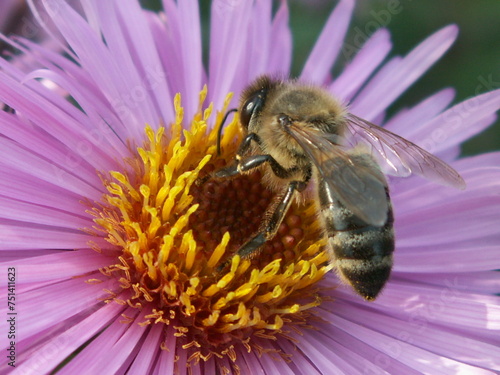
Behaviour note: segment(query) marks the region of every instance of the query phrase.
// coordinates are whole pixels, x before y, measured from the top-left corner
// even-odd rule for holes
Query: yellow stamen
[[[109,242],[122,252],[114,264],[102,270],[104,276],[116,278],[126,293],[114,292],[109,299],[137,308],[149,308],[151,312],[141,324],[163,324],[174,330],[191,358],[201,359],[215,356],[235,356],[234,345],[243,345],[246,351],[253,349],[252,336],[273,338],[285,332],[287,324],[301,323],[320,302],[319,294],[306,291],[331,269],[321,236],[321,230],[316,221],[316,208],[313,202],[293,206],[289,215],[298,217],[297,233],[306,233],[295,240],[296,244],[285,252],[279,235],[267,244],[271,248],[249,260],[232,255],[257,230],[275,196],[262,184],[259,172],[224,181],[216,181],[206,177],[210,172],[231,162],[241,137],[237,116],[225,129],[221,142],[223,156],[216,156],[217,131],[208,127],[213,110],[212,104],[202,111],[206,88],[200,94],[200,105],[189,129],[183,125],[184,113],[180,103],[180,95],[176,95],[174,102],[176,113],[175,122],[167,128],[146,126],[144,143],[121,171],[111,171],[101,177],[108,193],[88,212],[93,215],[96,226]],[[223,112],[217,114],[215,123],[220,123],[230,101],[229,95]]]

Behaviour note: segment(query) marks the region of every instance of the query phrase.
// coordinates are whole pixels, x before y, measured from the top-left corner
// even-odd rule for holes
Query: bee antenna
[[[223,126],[227,119],[230,113],[235,112],[237,112],[237,109],[235,108],[233,109],[232,109],[227,112],[226,113],[219,126],[217,134],[217,156],[220,156],[221,152],[221,144],[222,130]]]

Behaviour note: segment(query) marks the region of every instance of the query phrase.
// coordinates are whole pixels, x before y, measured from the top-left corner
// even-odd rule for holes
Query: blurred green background
[[[444,87],[453,87],[457,90],[456,103],[480,93],[500,88],[500,0],[418,0],[357,0],[355,12],[346,41],[352,45],[357,29],[364,32],[368,24],[377,22],[390,30],[394,47],[391,55],[405,54],[429,35],[446,25],[454,23],[460,27],[459,38],[450,51],[434,66],[390,108],[390,114],[403,107],[414,104]],[[339,1],[328,0],[290,0],[291,24],[294,40],[294,51],[293,74],[298,74],[325,22],[331,11]],[[469,155],[487,151],[500,149],[500,121],[484,132],[463,144],[463,153]],[[202,19],[204,23],[205,40],[207,42],[210,1],[201,0]],[[158,0],[143,1],[153,8],[158,9]],[[231,1],[247,1],[245,0],[227,0]],[[340,61],[338,67],[345,63]],[[389,14],[389,17],[380,16]]]

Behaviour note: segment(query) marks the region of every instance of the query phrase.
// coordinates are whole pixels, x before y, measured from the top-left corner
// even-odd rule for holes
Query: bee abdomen
[[[329,238],[329,245],[332,259],[341,277],[359,294],[367,300],[374,300],[386,283],[389,278],[393,262],[392,254],[394,250],[393,216],[388,193],[387,195],[388,203],[387,219],[384,225],[379,227],[367,224],[358,218],[330,194],[320,193],[321,213],[323,217],[325,229]],[[329,189],[326,185],[322,189]]]
[[[335,234],[329,238],[329,243],[334,256],[336,267],[340,274],[354,289],[359,294],[367,300],[371,300],[375,299],[389,278],[393,262],[392,253],[394,249],[394,238],[392,227],[389,228],[385,227],[379,228],[370,226],[363,228],[365,230],[339,231],[335,231]]]

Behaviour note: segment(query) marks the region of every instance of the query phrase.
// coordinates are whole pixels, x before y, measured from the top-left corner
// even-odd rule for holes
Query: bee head
[[[280,85],[280,81],[272,79],[267,76],[262,76],[257,79],[248,87],[244,91],[242,95],[239,109],[241,126],[248,130],[249,126],[251,126],[252,119],[256,118],[264,108],[270,92]]]

